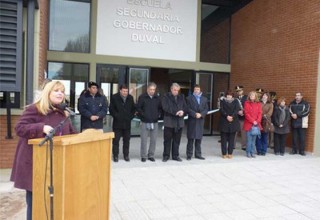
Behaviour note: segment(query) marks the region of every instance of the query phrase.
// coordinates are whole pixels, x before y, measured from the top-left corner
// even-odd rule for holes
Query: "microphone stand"
[[[50,144],[50,185],[48,188],[49,193],[50,197],[50,219],[53,220],[54,218],[54,195],[53,176],[53,137],[56,131],[64,126],[64,123],[70,118],[70,114],[67,114],[69,115],[54,128],[50,130],[50,131],[45,137],[39,144],[40,148],[44,143],[46,143],[48,140]]]

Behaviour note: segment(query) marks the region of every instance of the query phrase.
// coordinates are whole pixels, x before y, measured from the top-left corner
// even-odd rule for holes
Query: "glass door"
[[[121,66],[104,64],[98,64],[97,67],[97,83],[100,84],[100,92],[106,96],[108,101],[108,104],[110,104],[110,100],[112,95],[117,93],[119,91],[118,89],[121,84],[125,83],[126,70],[125,66]],[[108,113],[104,120],[104,124],[103,131],[108,132],[112,131],[112,120],[113,120],[112,116]]]
[[[129,93],[133,96],[135,104],[136,102],[137,104],[138,98],[139,96],[145,92],[146,92],[148,81],[149,83],[149,74],[150,70],[147,68],[142,68],[130,67],[128,73],[129,71],[128,79]],[[136,117],[132,120],[131,125],[131,135],[134,136],[139,136],[140,134],[140,120]]]
[[[196,73],[195,80],[195,84],[196,84],[200,85],[202,93],[208,99],[208,103],[209,111],[212,110],[212,105],[213,79],[213,74],[211,73]],[[208,114],[205,119],[204,130],[204,135],[212,135],[212,114]]]

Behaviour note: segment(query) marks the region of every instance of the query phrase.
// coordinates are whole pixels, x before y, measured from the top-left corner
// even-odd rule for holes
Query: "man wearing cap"
[[[236,97],[239,102],[240,108],[239,112],[238,113],[238,117],[240,125],[241,131],[240,133],[241,137],[241,146],[242,150],[246,150],[246,131],[243,129],[244,119],[245,118],[243,108],[244,104],[247,99],[247,95],[244,95],[244,87],[240,85],[238,85],[235,87],[236,95],[237,93]],[[234,145],[236,148],[236,143]],[[237,138],[237,133],[236,136]],[[236,139],[235,140],[236,142]]]
[[[263,93],[264,93],[264,89],[260,88],[257,88],[256,90],[258,97],[259,101],[260,100]]]
[[[88,90],[85,92],[80,96],[78,105],[80,114],[81,114],[81,130],[90,129],[88,128],[99,129],[103,130],[103,119],[106,115],[108,110],[108,105],[106,97],[100,94],[98,91],[99,86],[96,82],[90,81],[88,84]]]

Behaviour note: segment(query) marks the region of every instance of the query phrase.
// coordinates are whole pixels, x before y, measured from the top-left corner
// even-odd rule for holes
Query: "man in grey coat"
[[[186,153],[187,155],[187,160],[191,160],[193,153],[193,146],[195,143],[195,158],[203,160],[206,158],[202,157],[201,150],[201,142],[203,134],[204,120],[205,117],[208,111],[208,101],[206,97],[202,96],[202,94],[201,89],[199,85],[195,85],[194,88],[193,94],[187,97],[188,114],[187,127],[187,136],[188,140]]]

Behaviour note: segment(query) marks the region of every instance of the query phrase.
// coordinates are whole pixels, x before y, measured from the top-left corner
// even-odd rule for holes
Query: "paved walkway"
[[[320,158],[309,154],[305,157],[298,155],[275,156],[271,151],[265,156],[259,156],[253,159],[245,158],[245,152],[237,148],[234,153],[234,159],[221,159],[218,137],[203,137],[203,154],[206,158],[205,162],[194,158],[189,162],[185,158],[186,136],[182,137],[180,152],[183,162],[179,162],[170,160],[166,163],[162,162],[163,139],[159,136],[156,154],[156,162],[148,161],[144,163],[140,162],[139,150],[140,138],[131,138],[130,162],[125,162],[121,156],[119,163],[112,163],[111,184],[111,220],[176,219],[199,219],[203,220],[220,219],[320,219]],[[7,180],[10,170],[1,170],[1,181],[0,185],[1,201],[1,219],[25,219],[24,192],[12,188],[12,184]],[[6,205],[12,207],[11,211],[4,211]]]

